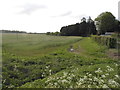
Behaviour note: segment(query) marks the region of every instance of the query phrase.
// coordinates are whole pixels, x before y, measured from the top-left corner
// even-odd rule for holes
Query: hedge
[[[117,46],[116,42],[117,44],[117,39],[112,37],[104,36],[92,36],[91,38],[97,42],[98,43],[102,45],[104,45],[108,47],[109,48],[115,48]]]

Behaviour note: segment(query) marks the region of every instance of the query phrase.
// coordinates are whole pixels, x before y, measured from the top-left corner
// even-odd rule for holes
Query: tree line
[[[28,33],[24,31],[23,31],[11,30],[13,31],[9,30],[0,30],[0,33]]]
[[[60,31],[60,35],[65,36],[90,36],[92,34],[96,35],[95,34],[97,33],[95,25],[93,20],[89,17],[88,21],[85,20],[87,19],[83,17],[81,20],[81,23],[77,23],[75,24],[62,27]]]
[[[96,20],[92,20],[90,16],[87,21],[85,17],[82,18],[80,23],[72,24],[74,25],[63,26],[60,30],[60,32],[47,32],[47,35],[54,35],[69,36],[84,36],[97,35],[95,34],[99,35],[104,34],[107,32],[113,32],[120,33],[120,21],[117,20],[114,15],[110,12],[104,12],[100,14],[100,16],[99,14],[97,18],[94,19]]]

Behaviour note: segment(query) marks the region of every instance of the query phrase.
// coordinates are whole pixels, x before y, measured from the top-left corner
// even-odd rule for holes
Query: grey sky
[[[119,0],[118,7],[118,18],[120,22],[120,2]]]
[[[69,12],[66,12],[56,16],[51,16],[54,17],[59,17],[68,16],[72,14],[72,11],[67,11]]]
[[[87,19],[90,15],[92,19],[94,19],[100,14],[103,12],[107,11],[112,12],[114,16],[118,19],[118,1],[120,0],[0,0],[0,13],[1,11],[0,18],[0,29],[17,30],[21,30],[29,32],[52,32],[59,31],[62,26],[73,24],[80,22],[82,17],[86,17]]]
[[[35,13],[33,12],[40,9],[44,9],[48,7],[44,5],[34,4],[33,4],[28,3],[24,5],[20,7],[20,8],[24,9],[18,13],[21,14],[28,14]]]

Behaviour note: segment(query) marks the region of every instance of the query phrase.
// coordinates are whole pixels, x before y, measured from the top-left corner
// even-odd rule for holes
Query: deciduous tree
[[[111,12],[104,12],[100,14],[95,20],[95,21],[99,22],[99,25],[98,26],[100,31],[98,32],[101,34],[105,34],[105,32],[114,32],[115,28],[115,20],[116,22],[115,18]]]

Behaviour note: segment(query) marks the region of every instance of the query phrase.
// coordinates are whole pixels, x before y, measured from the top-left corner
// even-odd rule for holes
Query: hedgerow
[[[113,37],[103,36],[92,36],[91,38],[97,42],[98,43],[102,45],[104,45],[108,47],[109,48],[115,48],[117,44],[115,43],[117,43],[117,39]]]

